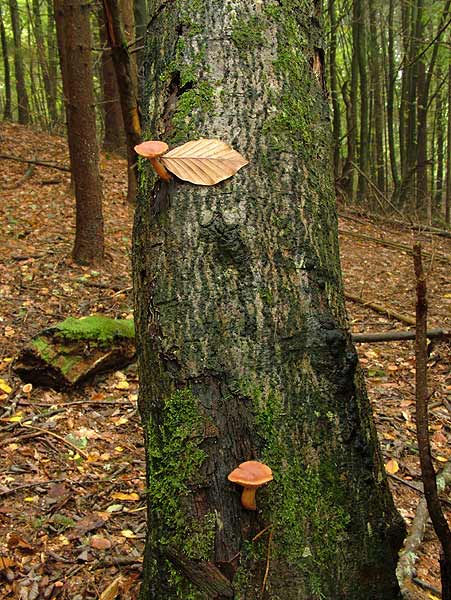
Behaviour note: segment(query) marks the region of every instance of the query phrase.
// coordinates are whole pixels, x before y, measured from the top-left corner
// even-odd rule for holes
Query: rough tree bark
[[[98,148],[96,135],[95,105],[92,79],[90,21],[90,5],[81,0],[54,0],[58,41],[66,106],[68,139],[71,168],[76,200],[76,229],[74,246],[72,254],[75,261],[84,264],[102,263],[104,251],[104,238],[102,204],[102,193],[99,169]]]
[[[158,183],[143,164],[134,235],[134,268],[138,346],[140,354],[140,407],[145,431],[148,467],[149,524],[141,598],[146,600],[205,599],[270,599],[391,600],[400,597],[394,572],[395,558],[404,530],[389,494],[370,411],[347,326],[339,263],[328,110],[318,66],[322,45],[318,3],[311,0],[279,0],[251,3],[246,0],[177,0],[166,4],[150,1],[151,36],[147,38],[145,113],[147,137],[175,143],[203,136],[224,139],[244,154],[251,162],[234,177],[214,187],[198,187],[176,180]],[[239,491],[226,477],[241,461],[259,459],[272,468],[275,480],[257,493],[257,512],[243,510]]]

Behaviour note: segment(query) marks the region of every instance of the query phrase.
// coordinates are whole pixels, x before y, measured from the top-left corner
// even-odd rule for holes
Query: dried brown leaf
[[[234,175],[242,167],[249,163],[244,157],[230,146],[221,140],[202,138],[198,140],[193,140],[173,149],[160,158],[166,168],[181,179],[199,185],[213,185]]]

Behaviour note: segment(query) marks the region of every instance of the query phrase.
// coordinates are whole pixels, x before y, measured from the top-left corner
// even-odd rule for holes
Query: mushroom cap
[[[168,151],[169,147],[165,142],[153,140],[144,142],[135,146],[134,147],[135,152],[140,155],[147,158],[156,158],[163,155]]]
[[[256,488],[272,480],[273,478],[271,469],[266,465],[257,461],[247,461],[242,463],[228,475],[228,480],[234,483],[236,483],[248,488]]]

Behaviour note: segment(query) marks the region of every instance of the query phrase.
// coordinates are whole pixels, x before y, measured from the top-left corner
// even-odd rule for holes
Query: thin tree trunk
[[[447,145],[446,168],[446,190],[444,212],[445,220],[447,224],[451,224],[451,120],[448,115],[451,115],[451,63],[448,67],[448,92],[447,105],[448,109],[447,132]]]
[[[358,101],[359,69],[358,48],[359,38],[358,23],[359,19],[358,6],[358,2],[353,1],[352,30],[352,50],[351,77],[349,97],[347,104],[347,119],[348,127],[347,131],[348,141],[348,153],[346,165],[347,192],[351,202],[355,201],[356,194],[355,177],[355,170],[352,165],[356,162],[357,152],[356,143],[359,138],[358,131]],[[346,91],[346,87],[343,91],[345,98]]]
[[[140,78],[143,66],[144,54],[143,49],[147,26],[147,9],[146,0],[134,0],[134,7],[135,31],[136,42],[134,55],[136,59],[138,77]]]
[[[21,38],[21,28],[18,7],[17,0],[9,0],[9,4],[14,42],[14,59],[16,86],[18,109],[18,122],[26,125],[30,120],[28,95],[26,87],[24,71]]]
[[[416,146],[417,150],[416,163],[416,200],[415,205],[417,213],[424,215],[429,213],[430,205],[430,198],[428,198],[427,163],[427,137],[426,133],[427,121],[427,112],[428,94],[426,78],[426,68],[424,63],[421,59],[418,64],[417,96],[418,100],[417,113],[418,113],[417,122],[417,139]]]
[[[101,44],[103,48],[101,60],[102,62],[102,78],[103,98],[104,120],[104,127],[103,148],[107,151],[117,152],[124,149],[125,145],[125,133],[116,74],[111,51],[106,33],[103,8],[100,8],[98,12],[99,32]]]
[[[50,89],[50,94],[48,100],[49,111],[51,122],[53,125],[57,123],[58,119],[57,102],[57,95],[58,73],[57,65],[58,61],[58,52],[56,40],[55,25],[55,18],[52,0],[47,0],[47,27],[46,31],[47,51],[47,63],[49,75]]]
[[[136,70],[127,48],[128,44],[124,32],[118,0],[103,0],[103,4],[107,34],[112,53],[120,95],[122,112],[127,142],[128,180],[127,200],[131,203],[135,202],[137,188],[136,171],[137,157],[133,147],[141,142],[141,129],[139,109],[137,99]]]
[[[2,8],[0,5],[0,32],[2,51],[4,74],[5,96],[5,103],[3,115],[4,120],[12,120],[12,105],[11,82],[9,62],[9,55],[5,29],[3,18]]]
[[[145,168],[141,177],[142,200],[137,205],[134,238],[134,272],[137,334],[140,351],[140,407],[146,437],[149,522],[141,600],[173,600],[180,598],[323,600],[400,600],[394,568],[403,529],[390,497],[356,355],[347,331],[340,273],[328,113],[323,86],[313,68],[321,34],[313,0],[294,12],[292,3],[272,3],[265,12],[259,3],[235,0],[233,12],[225,2],[185,3],[169,3],[155,13],[158,2],[152,2],[152,33],[147,39],[146,130],[171,144],[201,137],[218,138],[233,144],[251,162],[234,177],[214,187],[195,186],[176,180],[158,184]],[[275,480],[257,492],[257,511],[244,510],[240,501],[241,492],[226,477],[238,464],[255,458],[272,468]]]
[[[418,96],[418,120],[417,157],[416,161],[417,167],[417,187],[416,202],[417,210],[424,210],[424,207],[428,200],[427,173],[427,121],[429,97],[429,93],[438,53],[439,44],[436,42],[433,46],[432,53],[427,72],[425,70],[425,66],[423,60],[419,60],[419,67]],[[451,4],[451,0],[447,0],[444,6],[438,28],[441,32],[448,16]]]
[[[378,39],[377,30],[377,26],[378,16],[375,5],[374,0],[369,0],[369,7],[370,39],[370,51],[369,55],[370,61],[370,69],[372,89],[374,101],[374,122],[374,129],[375,165],[377,186],[384,194],[386,189],[385,174],[384,141],[383,139],[384,123],[384,107],[382,98],[383,82],[383,73],[379,48],[380,44]]]
[[[341,127],[341,121],[339,97],[338,98],[339,91],[337,75],[336,55],[337,45],[337,30],[336,5],[336,0],[328,0],[328,13],[330,28],[329,62],[330,76],[330,92],[332,101],[333,115],[333,140],[334,172],[336,182],[340,176],[340,149]]]
[[[32,12],[33,16],[32,23],[35,39],[39,66],[44,86],[48,115],[51,123],[53,119],[52,112],[53,108],[52,103],[52,91],[50,81],[50,76],[45,48],[44,36],[41,18],[41,6],[39,0],[32,0]]]
[[[388,74],[387,97],[387,122],[388,142],[390,159],[390,163],[393,182],[394,196],[396,196],[399,188],[399,177],[395,145],[394,122],[394,97],[396,77],[395,71],[394,40],[394,0],[389,0],[388,28]]]
[[[68,137],[72,176],[75,189],[76,205],[76,230],[73,257],[76,262],[83,264],[93,264],[102,262],[104,250],[103,217],[102,212],[102,194],[99,170],[94,95],[92,78],[90,20],[90,5],[81,0],[55,0],[55,13],[57,17],[58,40],[61,41],[64,49],[61,58],[63,79],[65,86]]]
[[[357,201],[361,203],[365,203],[367,190],[367,173],[368,169],[369,147],[369,99],[368,76],[368,69],[366,53],[366,11],[365,4],[360,0],[353,0],[356,5],[357,31],[357,44],[356,49],[358,61],[360,88],[360,120],[359,143],[359,158],[358,163],[360,169],[358,179]]]

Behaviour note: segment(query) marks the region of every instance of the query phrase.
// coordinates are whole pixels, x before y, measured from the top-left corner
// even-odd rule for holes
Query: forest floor
[[[21,181],[29,165],[0,158],[0,454],[0,599],[68,598],[73,599],[136,599],[145,536],[144,449],[136,404],[138,385],[136,366],[102,376],[80,389],[60,393],[51,389],[25,388],[12,371],[13,360],[32,335],[69,315],[82,316],[97,313],[124,318],[132,318],[130,255],[133,211],[127,204],[125,163],[119,158],[103,155],[101,162],[105,201],[106,263],[99,269],[76,266],[70,257],[74,228],[74,205],[67,172],[36,166],[29,179]],[[359,359],[364,369],[385,464],[396,503],[408,526],[411,522],[421,493],[412,488],[421,480],[415,432],[414,346],[412,341],[358,344]],[[344,211],[340,224],[341,255],[346,291],[412,316],[415,312],[415,285],[411,254],[413,235],[408,229]],[[442,342],[434,344],[429,361],[432,448],[437,470],[451,458],[451,345]],[[428,275],[429,327],[451,328],[451,239],[421,233]],[[0,124],[0,154],[68,165],[66,141],[11,124]],[[347,302],[352,332],[374,332],[410,328],[355,302]],[[438,545],[429,526],[419,552],[416,577],[439,589]],[[381,245],[376,239],[405,245],[405,249]],[[421,592],[427,599],[435,595]]]

